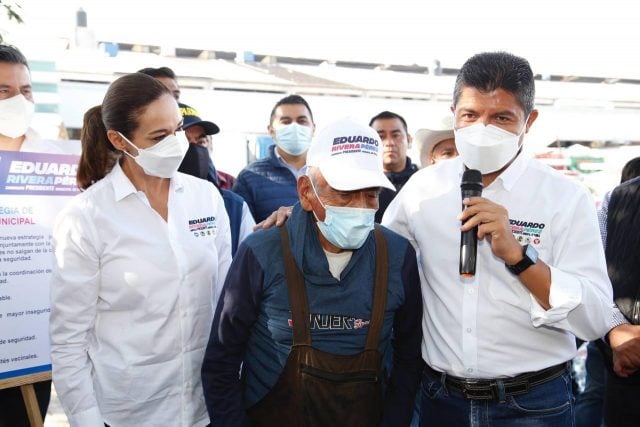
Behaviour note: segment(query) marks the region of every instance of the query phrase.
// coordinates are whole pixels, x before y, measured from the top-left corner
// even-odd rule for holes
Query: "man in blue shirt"
[[[297,95],[290,95],[278,101],[272,110],[268,127],[269,134],[275,142],[275,146],[269,147],[269,157],[253,162],[241,171],[233,187],[233,191],[242,196],[249,206],[256,222],[260,222],[281,206],[290,206],[297,202],[296,181],[305,171],[307,153],[315,128],[312,112],[305,99]]]

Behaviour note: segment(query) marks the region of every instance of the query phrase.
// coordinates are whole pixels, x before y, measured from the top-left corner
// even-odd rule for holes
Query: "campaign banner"
[[[78,190],[76,184],[76,175],[78,160],[78,156],[70,155],[0,151],[0,194],[25,195],[46,195],[75,194]]]
[[[53,259],[51,240],[52,229],[56,216],[74,194],[78,194],[75,178],[79,157],[72,155],[14,152],[0,151],[0,380],[51,370],[49,342],[49,315],[50,311],[49,282]]]

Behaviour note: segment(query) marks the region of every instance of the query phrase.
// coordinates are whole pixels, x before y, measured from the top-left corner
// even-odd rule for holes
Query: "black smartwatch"
[[[523,246],[523,259],[516,264],[512,265],[505,264],[506,268],[514,275],[519,275],[528,268],[536,263],[538,258],[538,254],[535,248],[532,245],[528,244]]]

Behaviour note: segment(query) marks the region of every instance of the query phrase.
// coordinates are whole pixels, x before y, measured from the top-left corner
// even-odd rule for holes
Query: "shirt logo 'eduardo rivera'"
[[[208,235],[215,234],[216,224],[216,220],[215,216],[210,216],[201,218],[188,220],[189,231],[194,233],[195,237]]]
[[[541,241],[541,235],[545,227],[545,224],[541,222],[523,220],[509,219],[512,231],[512,232],[520,244],[526,244],[532,243],[535,245],[539,245]]]

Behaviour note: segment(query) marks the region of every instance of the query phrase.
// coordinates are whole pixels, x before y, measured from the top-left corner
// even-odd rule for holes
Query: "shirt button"
[[[473,372],[473,368],[468,368],[467,371],[468,373],[472,373]]]
[[[473,294],[474,293],[474,289],[473,288],[469,288],[468,291],[469,294]]]
[[[467,333],[471,333],[472,331],[472,329],[471,328],[467,328],[466,331]]]

